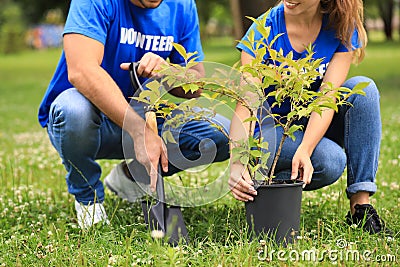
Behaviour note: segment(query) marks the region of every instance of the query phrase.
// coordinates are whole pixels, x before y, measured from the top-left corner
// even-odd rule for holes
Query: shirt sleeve
[[[362,47],[362,43],[361,45],[358,34],[358,31],[355,29],[352,36],[351,41],[351,46],[352,46],[350,51],[353,51],[357,49]],[[348,52],[349,50],[344,44],[340,44],[336,51],[337,52]]]
[[[69,13],[66,22],[63,34],[74,33],[81,34],[105,44],[110,23],[111,16],[113,8],[110,2],[105,0],[98,1],[90,0],[72,0],[71,3]]]
[[[198,15],[196,6],[194,0],[189,1],[184,1],[185,3],[189,2],[188,7],[183,8],[185,14],[179,14],[183,20],[182,22],[183,28],[181,38],[176,42],[183,46],[188,53],[192,53],[197,51],[197,55],[194,55],[197,57],[196,61],[200,61],[204,60],[204,54],[202,48],[200,36],[199,23]],[[176,64],[180,64],[185,62],[182,56],[174,49],[171,53],[169,57],[171,62]],[[175,24],[178,25],[179,23]]]

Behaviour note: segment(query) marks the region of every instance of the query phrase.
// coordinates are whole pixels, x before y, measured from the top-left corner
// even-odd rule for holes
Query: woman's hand
[[[304,149],[303,149],[302,145],[300,145],[297,150],[292,160],[292,164],[291,179],[295,180],[296,179],[301,180],[305,183],[303,187],[311,182],[312,177],[314,169],[312,165],[310,157],[312,156],[306,151],[308,150]]]
[[[238,200],[246,202],[254,200],[253,196],[257,195],[257,191],[253,187],[254,184],[247,170],[243,164],[239,163],[232,163],[230,167],[230,177],[228,183],[230,187],[232,193],[234,197]]]

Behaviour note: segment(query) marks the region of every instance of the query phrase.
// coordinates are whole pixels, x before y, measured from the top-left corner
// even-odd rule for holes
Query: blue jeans
[[[104,188],[100,179],[101,173],[101,168],[96,159],[125,159],[127,155],[134,157],[133,142],[129,135],[109,119],[76,89],[72,88],[61,93],[51,105],[47,127],[47,131],[52,144],[58,152],[67,171],[66,180],[69,193],[73,194],[78,202],[85,204],[104,201]],[[223,161],[229,158],[229,147],[227,137],[213,127],[208,122],[200,121],[189,121],[179,131],[179,139],[178,144],[167,144],[169,161],[169,172],[162,175],[171,175],[184,169],[213,162]],[[213,121],[219,123],[228,132],[230,123],[227,119],[221,116],[216,116]],[[162,121],[158,120],[159,132],[163,127]],[[123,151],[130,147],[133,151]]]
[[[377,170],[380,150],[381,132],[381,125],[379,95],[378,89],[373,81],[365,77],[353,77],[345,82],[343,86],[351,89],[360,82],[370,82],[369,86],[364,89],[366,96],[358,95],[351,96],[348,100],[353,106],[346,105],[340,106],[338,113],[335,114],[332,122],[326,134],[318,144],[313,152],[311,159],[314,171],[311,183],[306,186],[304,190],[314,190],[332,184],[340,178],[347,164],[347,187],[346,192],[348,198],[360,191],[368,192],[372,195],[377,189],[375,182],[375,178]],[[290,179],[292,159],[303,138],[304,131],[295,132],[296,140],[286,139],[275,171],[277,178],[284,179]],[[278,127],[276,130],[276,149],[283,134],[282,128]],[[263,129],[264,132],[269,129]],[[306,127],[307,120],[304,124]]]

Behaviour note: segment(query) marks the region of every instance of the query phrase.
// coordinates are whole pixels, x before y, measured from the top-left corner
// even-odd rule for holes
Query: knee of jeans
[[[228,159],[229,157],[229,146],[228,141],[227,141],[219,146],[218,147],[217,154],[215,160],[217,162],[223,161]]]
[[[220,126],[222,127],[225,132],[225,133],[229,133],[230,125],[231,121],[225,117],[219,114],[218,114],[211,120]]]
[[[90,125],[90,121],[91,122],[99,120],[99,112],[97,108],[87,99],[75,89],[69,89],[58,96],[51,106],[50,111],[50,120],[49,120],[53,127],[55,127],[64,124],[68,125],[68,129],[72,129],[73,131],[77,131],[84,126]]]
[[[346,166],[346,156],[343,150],[339,150],[333,151],[325,151],[325,153],[321,153],[314,155],[318,162],[314,163],[314,173],[318,176],[323,180],[325,185],[331,184],[338,180],[342,175]]]
[[[370,83],[369,84],[368,86],[364,88],[364,92],[366,93],[366,98],[373,102],[378,102],[380,97],[379,91],[376,85],[373,80],[369,79],[368,79]]]
[[[221,133],[217,131],[216,131],[214,135],[204,139],[200,141],[199,148],[201,154],[214,154],[215,156],[215,160],[213,161],[221,161],[225,160],[229,158],[229,142],[227,137]]]
[[[199,149],[202,151],[208,151],[216,149],[218,150],[227,146],[229,141],[227,137],[225,135],[218,131],[215,131],[212,135],[201,140],[200,139]]]
[[[364,76],[357,76],[351,78],[344,83],[343,86],[349,88],[353,88],[358,84],[362,82],[366,82],[369,84],[362,90],[365,92],[365,96],[358,95],[356,95],[361,97],[361,99],[368,100],[374,102],[378,100],[380,96],[379,91],[376,84],[375,84],[374,80]]]

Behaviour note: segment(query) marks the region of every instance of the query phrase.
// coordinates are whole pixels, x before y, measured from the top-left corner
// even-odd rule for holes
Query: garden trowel
[[[177,206],[172,206],[168,207],[165,201],[164,181],[163,180],[161,167],[158,165],[158,176],[156,186],[157,200],[155,204],[152,204],[151,201],[147,200],[142,201],[142,208],[145,221],[151,231],[161,231],[168,240],[168,243],[174,246],[178,245],[180,241],[187,243],[188,241],[188,234],[181,209]],[[130,76],[133,88],[143,90],[138,78],[137,72],[138,63],[134,62],[130,64]],[[146,111],[146,122],[150,129],[158,134],[158,130],[155,111]]]

